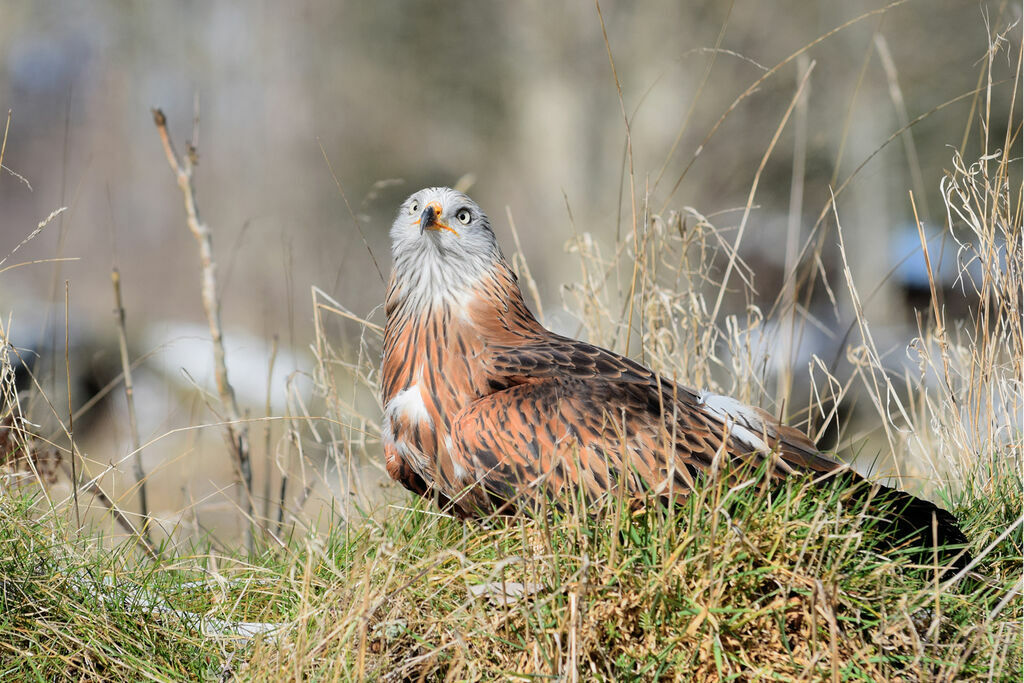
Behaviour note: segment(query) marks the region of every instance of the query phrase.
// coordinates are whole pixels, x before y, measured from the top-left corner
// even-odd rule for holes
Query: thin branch
[[[73,434],[73,418],[70,370],[69,337],[69,304],[70,286],[69,281],[65,280],[65,359],[68,411],[68,436],[70,447],[70,458],[72,473],[72,489],[77,529],[81,530],[82,526],[78,492],[79,483],[76,468],[76,452]]]
[[[122,299],[119,270],[115,266],[111,273],[115,303],[115,314],[118,331],[119,347],[123,371],[125,397],[127,406],[132,449],[134,453],[134,470],[136,481],[139,487],[140,508],[143,521],[143,533],[148,543],[152,546],[152,539],[150,533],[150,518],[147,492],[146,477],[142,462],[142,455],[134,399],[134,391],[131,370],[131,364],[128,353],[126,329],[126,316]]]
[[[212,235],[208,226],[200,220],[192,179],[192,172],[197,159],[197,149],[192,145],[188,146],[186,155],[179,160],[169,134],[165,114],[159,109],[152,109],[153,116],[167,160],[182,192],[185,205],[187,226],[197,241],[202,272],[201,289],[202,301],[209,325],[213,344],[215,376],[218,393],[227,417],[226,428],[227,436],[235,456],[237,473],[242,485],[243,508],[248,518],[252,517],[252,484],[248,427],[242,420],[233,388],[228,378],[219,303],[217,299],[216,268],[212,252]],[[253,546],[252,528],[250,524],[245,531],[245,543],[251,552]]]

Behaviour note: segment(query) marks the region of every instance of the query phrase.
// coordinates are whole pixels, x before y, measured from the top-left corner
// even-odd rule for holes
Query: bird
[[[393,479],[420,496],[431,497],[461,519],[511,513],[545,499],[575,496],[595,504],[608,495],[627,495],[632,499],[680,500],[727,466],[765,467],[769,480],[781,481],[802,473],[825,479],[836,477],[873,505],[888,500],[888,522],[894,535],[920,548],[966,548],[968,541],[952,513],[908,493],[867,481],[847,465],[819,450],[808,436],[764,411],[726,396],[687,387],[613,351],[548,331],[528,309],[514,270],[502,252],[488,217],[470,197],[448,187],[429,187],[414,193],[403,202],[390,230],[392,267],[385,303],[386,318],[381,367],[382,438],[386,470]],[[942,554],[958,568],[966,566],[970,555],[966,550]]]

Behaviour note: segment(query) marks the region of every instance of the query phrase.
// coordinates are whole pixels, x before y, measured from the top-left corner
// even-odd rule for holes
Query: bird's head
[[[474,310],[487,305],[493,306],[495,315],[485,317],[497,319],[511,307],[515,310],[516,324],[525,325],[533,318],[524,305],[515,273],[503,256],[487,216],[474,201],[461,192],[446,187],[431,187],[415,192],[402,204],[391,228],[393,265],[392,282],[388,296],[388,307],[403,305],[406,311],[421,311],[441,306],[456,308],[464,318],[472,302]]]
[[[402,205],[391,229],[392,249],[396,260],[403,255],[428,254],[452,262],[481,260],[491,260],[498,252],[497,243],[488,218],[474,201],[462,193],[446,187],[424,188],[410,196]]]

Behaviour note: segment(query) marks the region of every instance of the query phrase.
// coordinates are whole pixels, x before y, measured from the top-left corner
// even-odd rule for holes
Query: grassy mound
[[[81,540],[53,519],[41,521],[27,498],[0,501],[0,569],[5,586],[0,598],[0,669],[9,680],[253,679],[506,680],[578,675],[595,680],[749,679],[930,680],[1014,680],[1022,664],[1022,535],[1017,513],[1022,507],[1020,478],[1012,471],[999,471],[990,479],[1003,495],[961,501],[958,510],[975,552],[994,546],[970,573],[943,583],[934,567],[919,566],[880,543],[864,508],[849,508],[835,488],[794,479],[784,490],[765,491],[754,478],[738,485],[712,484],[680,508],[631,511],[612,500],[599,514],[558,512],[464,524],[421,505],[353,525],[331,525],[331,533],[291,539],[282,547],[246,558],[206,552],[138,567],[126,546],[109,549]]]

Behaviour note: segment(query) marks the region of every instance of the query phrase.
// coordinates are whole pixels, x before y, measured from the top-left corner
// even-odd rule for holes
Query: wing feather
[[[450,449],[440,457],[438,470],[441,487],[468,514],[493,511],[517,497],[529,500],[543,496],[561,500],[560,491],[582,487],[587,498],[594,501],[624,485],[630,498],[649,491],[659,495],[685,495],[694,488],[697,479],[710,468],[715,452],[721,448],[721,436],[714,433],[716,425],[694,411],[676,410],[685,424],[667,428],[656,408],[659,401],[648,386],[604,379],[554,378],[539,382],[517,385],[477,400],[454,417]],[[730,457],[736,457],[732,450],[723,450]]]
[[[673,404],[698,408],[705,393],[659,376],[649,369],[630,359],[603,348],[550,333],[516,344],[496,345],[491,348],[490,369],[506,383],[524,383],[566,378],[597,379],[647,387],[651,398],[656,400],[658,413],[671,411]],[[809,438],[797,429],[783,425],[766,411],[742,405],[729,399],[743,413],[732,416],[734,423],[743,425],[764,437],[769,446],[796,468],[830,472],[838,463],[822,455]],[[729,416],[710,414],[711,429],[719,434]]]
[[[596,499],[623,484],[630,496],[645,492],[687,494],[701,474],[710,470],[717,454],[734,463],[759,464],[768,459],[771,473],[781,477],[796,470],[829,472],[842,466],[819,452],[805,434],[780,424],[769,413],[667,381],[630,359],[586,343],[553,335],[519,344],[491,348],[490,369],[496,375],[491,385],[509,387],[475,400],[451,420],[451,447],[439,459],[439,477],[443,490],[469,509],[492,510],[518,495],[533,499],[542,493],[552,497],[565,487],[582,487],[589,499]]]

